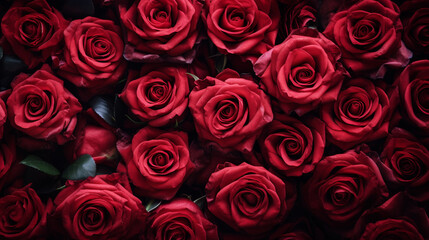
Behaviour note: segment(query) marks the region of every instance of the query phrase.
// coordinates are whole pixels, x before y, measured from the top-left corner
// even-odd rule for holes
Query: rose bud
[[[182,239],[195,239],[216,240],[218,239],[217,226],[207,220],[202,212],[196,204],[188,199],[176,198],[169,202],[161,205],[154,211],[149,214],[146,224],[147,224],[146,233],[142,239],[154,240],[155,239],[159,240]]]
[[[61,42],[63,39],[63,32],[69,23],[63,17],[60,12],[53,8],[44,0],[34,0],[32,1],[14,1],[14,3],[4,16],[1,22],[1,28],[4,36],[17,56],[30,68],[34,68],[39,64],[47,60],[55,51],[61,47]]]

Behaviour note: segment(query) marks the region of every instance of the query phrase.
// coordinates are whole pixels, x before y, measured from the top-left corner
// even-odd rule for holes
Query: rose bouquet
[[[429,2],[424,0],[171,0],[5,0],[0,5],[0,239],[214,239],[300,239],[369,240],[382,239],[429,240]]]

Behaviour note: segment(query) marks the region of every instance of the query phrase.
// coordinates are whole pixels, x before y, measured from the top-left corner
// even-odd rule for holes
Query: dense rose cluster
[[[405,240],[424,240],[429,238],[429,0],[79,0],[4,0],[0,8],[0,239],[108,239],[207,240],[230,239],[260,240],[264,239]]]

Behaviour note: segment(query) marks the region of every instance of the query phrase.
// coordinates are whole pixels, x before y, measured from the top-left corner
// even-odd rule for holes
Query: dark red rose
[[[55,237],[64,237],[63,233],[74,239],[128,239],[139,234],[143,231],[146,212],[140,200],[134,196],[120,174],[114,174],[110,175],[98,175],[79,182],[68,181],[68,186],[59,193],[54,201],[55,209],[52,215],[52,223],[50,223],[53,231],[59,231],[60,235]]]
[[[175,199],[158,207],[155,211],[151,212],[147,218],[146,233],[142,239],[146,239],[150,240],[154,239],[161,240],[178,239],[189,240],[193,239],[216,240],[218,239],[217,226],[207,220],[202,212],[196,204],[189,199],[175,198]]]
[[[336,100],[343,80],[347,73],[339,62],[340,56],[340,51],[336,45],[319,33],[313,30],[303,30],[293,32],[283,43],[276,46],[270,51],[261,56],[255,64],[254,69],[256,74],[261,77],[261,82],[262,88],[268,92],[278,103],[279,107],[288,114],[294,111],[300,116],[316,108],[322,103],[331,102]]]
[[[116,83],[126,70],[126,63],[122,56],[124,47],[119,26],[115,25],[113,21],[100,19],[93,17],[87,17],[85,18],[72,21],[68,27],[64,31],[65,48],[61,56],[57,60],[58,69],[58,74],[74,84],[78,87],[86,90],[90,95],[108,91],[110,87]]]
[[[15,145],[12,141],[6,144],[4,143],[0,144],[0,190],[2,190],[3,186],[10,181],[8,177],[10,173],[12,166],[15,164],[16,160],[16,152]]]
[[[5,102],[0,98],[0,139],[4,138],[3,137],[4,125],[6,123],[7,117],[7,111]]]
[[[255,141],[266,124],[272,121],[273,115],[271,107],[268,98],[255,82],[240,77],[238,73],[232,70],[226,69],[215,78],[207,76],[206,79],[196,81],[197,86],[191,91],[189,98],[189,107],[194,119],[197,132],[201,140],[214,142],[224,149],[232,149],[251,152]]]
[[[130,74],[128,83],[123,91],[119,96],[139,119],[154,127],[161,127],[174,122],[178,117],[182,116],[187,107],[188,103],[189,86],[188,79],[185,68],[169,66],[149,65],[145,65],[141,70],[139,75]]]
[[[413,0],[409,1],[406,1],[400,6],[402,22],[404,26],[404,32],[403,39],[407,47],[411,49],[415,55],[420,55],[429,54],[429,2],[424,0]]]
[[[7,239],[35,239],[44,234],[47,220],[47,213],[44,205],[35,191],[28,185],[20,189],[14,189],[7,195],[1,198],[0,199],[0,237]]]
[[[379,170],[374,161],[362,152],[348,151],[348,152],[327,157],[320,161],[316,167],[311,178],[304,184],[302,192],[304,204],[308,211],[320,221],[330,228],[335,227],[334,231],[339,232],[346,235],[350,234],[350,230],[355,222],[366,209],[376,206],[381,203],[387,198],[389,193]]]
[[[123,24],[126,30],[126,44],[124,52],[124,57],[130,61],[143,61],[147,62],[160,61],[162,57],[175,61],[191,63],[193,58],[193,54],[189,52],[199,40],[199,22],[202,6],[200,2],[196,0],[180,0],[176,1],[164,0],[139,0],[135,1],[125,0],[119,0],[119,13]]]
[[[402,25],[399,16],[399,9],[396,4],[389,0],[364,0],[359,2],[347,9],[336,13],[331,19],[324,32],[326,36],[337,44],[341,49],[343,61],[346,67],[356,74],[361,74],[367,77],[370,76],[373,78],[383,77],[386,70],[384,67],[389,65],[397,67],[405,67],[413,54],[401,43]]]
[[[412,63],[405,68],[399,77],[396,83],[398,84],[401,102],[401,106],[404,112],[404,117],[425,133],[429,133],[429,60],[421,60]]]
[[[272,48],[275,44],[280,16],[277,2],[273,0],[251,0],[247,1],[231,0],[226,1],[222,0],[211,0],[205,2],[205,8],[202,16],[207,28],[207,34],[212,41],[217,47],[221,53],[226,54],[244,55],[245,58],[253,62],[263,53]]]
[[[372,81],[364,78],[355,78],[346,82],[340,92],[336,102],[324,105],[321,109],[321,118],[326,124],[328,140],[337,146],[343,149],[348,149],[360,143],[376,140],[386,136],[389,130],[389,127],[395,124],[396,118],[393,114],[395,109],[399,102],[397,90],[393,89],[392,91],[388,90],[388,93],[380,87],[375,85]]]
[[[81,156],[85,154],[91,155],[94,160],[96,164],[109,166],[116,167],[116,161],[118,154],[116,147],[117,137],[113,131],[88,122],[82,118],[80,118],[75,132],[76,139],[64,145],[64,150],[65,156],[69,162],[73,162]]]
[[[49,6],[45,0],[34,0],[32,1],[16,1],[3,17],[1,24],[1,28],[4,35],[13,50],[18,57],[22,59],[29,68],[33,68],[46,60],[58,49],[63,38],[63,32],[69,23],[63,17],[59,11]]]
[[[294,186],[287,184],[264,168],[243,163],[237,166],[228,163],[222,165],[218,165],[218,170],[212,174],[206,186],[207,207],[211,214],[224,222],[235,230],[243,233],[256,235],[265,233],[283,221],[293,207],[296,195]]]
[[[325,124],[317,118],[307,117],[302,122],[295,118],[283,115],[275,115],[273,122],[268,125],[259,139],[259,145],[263,154],[263,161],[267,163],[269,167],[285,176],[299,176],[313,171],[314,167],[322,158],[325,146]]]
[[[190,160],[188,144],[188,138],[186,132],[172,131],[164,131],[149,127],[145,127],[135,134],[130,144],[119,141],[117,146],[126,164],[128,175],[131,180],[132,184],[136,186],[136,194],[152,198],[167,200],[172,199],[193,169],[194,165]]]
[[[398,182],[405,186],[408,194],[414,199],[422,202],[429,201],[429,192],[425,190],[429,188],[429,150],[418,141],[414,136],[402,129],[395,128],[387,139],[383,151],[380,156],[383,163],[391,170],[394,177]]]
[[[285,4],[284,8],[286,12],[285,13],[282,20],[283,26],[282,30],[280,31],[283,36],[283,39],[287,37],[293,30],[301,28],[307,26],[311,22],[316,22],[317,13],[316,9],[312,7],[310,1],[306,0],[307,1],[292,1]]]
[[[77,121],[76,114],[80,112],[82,108],[79,102],[63,85],[63,81],[53,75],[49,69],[40,69],[30,76],[23,74],[18,75],[11,84],[12,88],[12,92],[7,100],[8,118],[12,126],[17,129],[36,139],[41,139],[62,144],[73,138],[73,134]]]
[[[353,239],[368,240],[388,240],[392,239],[399,240],[421,240],[429,238],[429,220],[423,209],[415,206],[403,193],[398,193],[382,205],[374,209],[368,209],[357,222]]]

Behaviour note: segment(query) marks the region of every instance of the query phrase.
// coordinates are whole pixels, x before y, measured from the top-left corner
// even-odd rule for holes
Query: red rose
[[[118,154],[116,147],[117,138],[114,132],[111,130],[89,123],[82,118],[81,117],[77,126],[75,136],[76,134],[76,140],[71,141],[64,145],[64,151],[66,159],[70,162],[74,161],[84,154],[89,154],[94,160],[96,164],[103,165],[112,166],[116,167],[116,161]]]
[[[218,170],[212,174],[206,186],[207,206],[209,211],[215,216],[237,231],[248,234],[260,234],[265,233],[284,220],[286,216],[293,207],[296,196],[294,187],[286,184],[279,178],[264,168],[259,166],[254,166],[244,163],[237,166],[226,162],[224,165],[218,165]]]
[[[275,45],[275,41],[277,34],[280,17],[277,2],[273,0],[251,0],[247,1],[231,0],[226,1],[222,0],[211,0],[205,2],[205,9],[202,16],[207,28],[207,33],[212,41],[223,54],[229,53],[239,55],[245,55],[245,57],[253,62],[263,53],[270,49]]]
[[[268,125],[259,139],[259,145],[263,154],[263,160],[273,169],[285,176],[299,176],[313,171],[314,167],[322,158],[325,146],[325,124],[317,118],[307,117],[303,122],[291,117],[283,115],[276,115],[274,121]]]
[[[262,88],[268,92],[278,103],[280,108],[288,114],[294,111],[300,116],[314,109],[321,103],[330,102],[336,100],[339,91],[343,80],[347,73],[339,62],[340,56],[340,51],[336,45],[314,30],[308,30],[302,29],[291,34],[283,43],[276,46],[270,51],[261,56],[255,64],[254,69],[256,74],[261,77],[261,82]]]
[[[317,11],[311,6],[310,1],[299,1],[285,2],[285,8],[284,6],[286,12],[283,16],[282,22],[283,24],[281,31],[283,35],[283,39],[287,37],[293,30],[305,27],[308,23],[312,22],[316,22]]]
[[[398,182],[405,186],[408,194],[414,199],[422,202],[429,201],[429,192],[425,189],[429,189],[429,150],[418,141],[414,136],[402,129],[395,128],[389,136],[380,157],[383,163],[391,170],[394,177]]]
[[[53,75],[48,70],[40,69],[30,76],[23,74],[18,75],[11,84],[12,88],[12,92],[7,101],[8,113],[8,117],[13,127],[37,139],[42,139],[55,142],[59,144],[63,144],[67,141],[73,138],[73,134],[77,121],[76,114],[80,112],[82,108],[79,102],[63,85],[63,81]]]
[[[10,173],[12,166],[15,164],[16,160],[16,155],[15,144],[12,142],[5,144],[4,143],[0,144],[0,192],[6,183],[10,181],[8,178],[8,176]]]
[[[173,122],[183,114],[187,107],[188,103],[189,86],[187,74],[185,69],[181,67],[164,66],[154,65],[146,65],[140,70],[140,75],[130,74],[128,83],[123,91],[119,96],[139,119],[146,122],[151,126],[156,127],[161,127]]]
[[[152,62],[166,56],[166,58],[173,57],[172,60],[181,62],[192,63],[193,55],[189,52],[197,42],[199,34],[199,21],[202,5],[198,0],[180,0],[176,1],[162,0],[139,0],[135,1],[123,0],[119,0],[119,13],[123,24],[126,30],[126,37],[127,43],[125,47],[124,56],[128,61],[144,61]]]
[[[130,144],[123,142],[118,142],[118,149],[123,157],[127,167],[128,175],[131,180],[132,184],[136,186],[136,193],[140,195],[152,198],[167,200],[172,199],[193,169],[194,165],[190,160],[188,144],[188,138],[185,132],[173,131],[163,131],[149,127],[145,127],[135,134]]]
[[[421,240],[429,238],[429,220],[423,209],[415,206],[404,194],[398,193],[387,201],[382,205],[374,209],[368,209],[356,223],[354,237],[351,239],[370,240],[387,240],[391,239],[412,240]]]
[[[126,63],[122,56],[124,45],[121,36],[121,31],[119,27],[115,25],[113,21],[100,19],[93,17],[87,17],[85,18],[72,21],[68,27],[64,31],[65,48],[61,60],[57,63],[59,68],[58,74],[71,82],[79,88],[88,89],[90,94],[100,94],[100,91],[106,91],[110,87],[116,83],[126,70]]]
[[[68,182],[68,186],[60,192],[54,200],[55,210],[53,213],[51,226],[58,226],[51,230],[58,231],[60,235],[54,237],[63,237],[65,233],[73,239],[129,239],[143,231],[146,212],[140,200],[132,194],[126,183],[124,183],[119,174],[113,174],[111,175],[98,175],[93,178],[91,177],[81,182]]]
[[[226,150],[235,149],[241,151],[251,151],[255,141],[265,125],[272,121],[273,115],[268,97],[265,94],[253,81],[241,78],[239,74],[233,70],[227,69],[214,78],[209,76],[205,79],[196,81],[197,86],[191,91],[189,98],[189,107],[194,118],[196,130],[201,140],[214,142]]]
[[[399,16],[399,9],[396,4],[389,0],[364,0],[359,2],[347,9],[336,13],[331,19],[324,32],[326,36],[337,44],[341,49],[343,61],[346,67],[355,73],[367,76],[378,77],[383,78],[385,70],[382,66],[383,64],[402,67],[407,65],[412,54],[401,42],[402,25]]]
[[[399,100],[396,89],[387,93],[380,87],[374,85],[372,81],[362,78],[356,78],[348,81],[340,92],[336,102],[324,105],[321,109],[321,118],[326,124],[326,128],[328,136],[328,140],[337,146],[343,149],[348,149],[360,143],[376,140],[386,136],[390,126],[395,124],[396,119],[392,116]]]
[[[403,115],[417,127],[425,133],[429,133],[429,103],[428,99],[429,87],[429,60],[421,60],[412,63],[405,68],[396,82],[399,88],[401,102],[401,106],[405,113]]]
[[[6,106],[4,101],[0,98],[0,139],[4,138],[3,137],[4,125],[6,123],[7,117],[7,111]]]
[[[17,56],[22,59],[29,68],[33,68],[48,59],[54,51],[58,49],[63,38],[63,32],[69,23],[63,17],[59,11],[49,6],[45,0],[34,0],[30,2],[26,1],[16,1],[14,4],[3,17],[1,24],[1,28],[4,35],[10,45]]]
[[[424,0],[413,0],[409,1],[405,1],[400,7],[401,13],[401,17],[404,27],[404,34],[403,39],[407,47],[411,49],[415,55],[420,55],[429,54],[429,5],[428,1]]]
[[[0,237],[7,239],[35,239],[44,233],[46,225],[47,218],[45,207],[39,197],[34,190],[28,185],[20,189],[13,189],[10,194],[0,198]]]
[[[177,239],[190,239],[213,240],[218,240],[217,226],[208,221],[195,203],[187,199],[177,198],[170,202],[160,205],[155,211],[150,213],[147,219],[147,231],[143,239],[151,240],[152,239],[162,240]]]
[[[330,227],[335,227],[334,231],[341,232],[345,235],[350,234],[349,230],[365,210],[376,205],[381,204],[388,195],[388,191],[379,170],[374,161],[362,152],[348,151],[348,152],[327,157],[318,163],[311,178],[304,184],[302,192],[305,207],[320,221]]]

